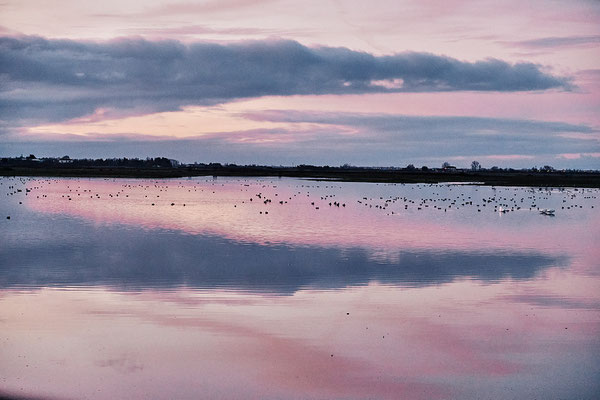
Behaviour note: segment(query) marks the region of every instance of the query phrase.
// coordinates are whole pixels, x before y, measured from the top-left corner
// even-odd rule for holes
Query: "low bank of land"
[[[447,170],[439,169],[384,169],[361,167],[329,167],[309,166],[285,167],[218,165],[219,164],[178,167],[163,167],[143,168],[121,167],[85,167],[65,165],[45,166],[0,166],[0,175],[7,176],[85,177],[144,178],[170,178],[204,176],[274,177],[295,177],[313,179],[391,183],[433,183],[456,182],[475,182],[485,185],[512,186],[594,187],[600,188],[600,171],[543,171],[503,169],[478,171],[454,169]]]

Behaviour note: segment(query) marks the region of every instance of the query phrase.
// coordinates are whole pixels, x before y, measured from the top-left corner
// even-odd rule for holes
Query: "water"
[[[223,398],[450,399],[493,398],[594,399],[600,392],[600,192],[595,189],[506,188],[471,185],[417,185],[323,182],[294,179],[199,178],[164,180],[0,178],[0,394],[58,399],[170,399]],[[538,208],[556,209],[555,217],[540,215]]]

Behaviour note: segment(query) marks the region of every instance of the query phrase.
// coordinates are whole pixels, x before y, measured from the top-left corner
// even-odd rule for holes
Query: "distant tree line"
[[[273,166],[253,164],[249,165],[223,164],[214,162],[206,163],[181,164],[176,160],[160,157],[142,159],[138,158],[121,158],[73,159],[68,156],[38,158],[33,154],[27,156],[0,158],[0,167],[51,167],[70,168],[113,167],[136,168],[142,169],[147,168],[166,168],[185,167],[189,169],[211,170],[272,169],[308,171],[332,171],[341,170],[349,172],[354,171],[372,171],[376,170],[393,171],[402,171],[414,173],[424,172],[429,173],[448,172],[484,172],[488,173],[513,172],[546,173],[558,172],[554,167],[548,166],[517,169],[511,168],[503,168],[496,166],[485,168],[476,160],[471,162],[470,168],[460,169],[447,162],[443,162],[440,168],[433,168],[426,166],[417,167],[413,164],[409,164],[405,167],[366,167],[356,166],[348,163],[338,166],[302,164],[295,166]],[[575,173],[584,171],[577,169],[567,169],[560,172]]]
[[[162,157],[141,159],[137,158],[109,158],[105,159],[101,158],[93,159],[71,159],[69,156],[57,157],[37,158],[35,155],[31,154],[27,157],[21,156],[22,157],[4,158],[0,159],[0,164],[7,166],[54,167],[62,166],[67,167],[118,167],[141,168],[171,168],[179,165],[178,161]]]

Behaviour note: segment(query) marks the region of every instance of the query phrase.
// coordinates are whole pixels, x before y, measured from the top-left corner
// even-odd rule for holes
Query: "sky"
[[[69,155],[73,158],[152,157],[165,156],[185,163],[210,162],[245,164],[294,165],[440,166],[444,162],[467,168],[476,159],[484,167],[528,167],[550,165],[556,168],[600,169],[600,1],[591,0],[416,0],[326,1],[253,0],[161,1],[4,0],[0,2],[0,157],[34,154],[38,157]]]

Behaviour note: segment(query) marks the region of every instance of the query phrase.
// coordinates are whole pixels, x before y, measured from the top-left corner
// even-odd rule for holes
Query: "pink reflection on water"
[[[491,251],[530,250],[569,258],[568,268],[546,268],[529,280],[507,280],[485,284],[456,276],[452,283],[408,288],[372,284],[333,291],[297,290],[291,295],[279,296],[213,289],[145,290],[123,294],[104,288],[9,290],[0,291],[1,355],[2,391],[66,398],[344,398],[468,398],[491,397],[547,398],[572,393],[591,393],[598,388],[591,378],[599,373],[596,351],[600,346],[600,283],[596,274],[599,256],[597,191],[533,191],[529,189],[437,186],[346,184],[289,180],[175,180],[161,181],[62,179],[29,181],[24,207],[56,218],[77,217],[101,226],[118,223],[146,229],[167,229],[193,234],[212,234],[239,241],[264,244],[279,243],[301,246],[363,247],[374,257],[388,259],[401,255],[404,249]],[[514,197],[534,197],[538,206],[557,208],[556,218],[542,217],[535,209],[496,213],[492,205],[506,204]],[[432,198],[460,199],[445,212],[419,202]],[[485,206],[464,205],[470,195],[475,205],[492,196],[497,200]],[[389,196],[406,198],[413,202],[398,201],[381,210]],[[328,206],[329,201],[343,203],[346,207]]]
[[[168,229],[194,234],[212,234],[242,242],[265,244],[282,243],[300,246],[362,247],[369,250],[372,257],[387,259],[399,257],[401,250],[411,249],[514,250],[535,249],[553,254],[562,254],[567,249],[588,261],[600,258],[600,249],[596,246],[600,214],[589,208],[600,205],[593,191],[589,196],[571,189],[561,192],[536,192],[526,188],[497,188],[467,186],[385,185],[314,182],[288,179],[276,180],[206,180],[202,179],[150,181],[122,180],[62,180],[30,183],[29,187],[40,187],[29,194],[26,205],[35,211],[80,217],[98,224],[116,223],[151,229]],[[506,214],[498,212],[511,196],[522,209]],[[542,217],[533,205],[558,209],[556,218]],[[591,228],[583,233],[578,221]],[[493,203],[481,201],[492,196],[496,199]]]
[[[598,309],[580,309],[577,313],[555,304],[548,307],[513,300],[525,293],[552,291],[553,277],[529,282],[505,282],[487,286],[467,280],[433,287],[403,289],[374,285],[337,291],[301,291],[291,296],[270,296],[212,290],[147,291],[129,294],[112,292],[102,288],[77,290],[44,289],[32,292],[4,291],[2,296],[3,360],[0,366],[4,389],[67,398],[186,398],[209,397],[232,398],[406,398],[411,399],[480,397],[480,387],[461,384],[462,378],[486,383],[486,392],[495,398],[506,397],[505,386],[514,387],[514,393],[525,393],[522,385],[536,388],[532,393],[542,398],[551,393],[552,385],[569,385],[570,374],[560,375],[557,370],[577,370],[577,363],[590,364],[586,358],[572,359],[571,354],[584,354],[586,349],[598,345],[600,318]]]

